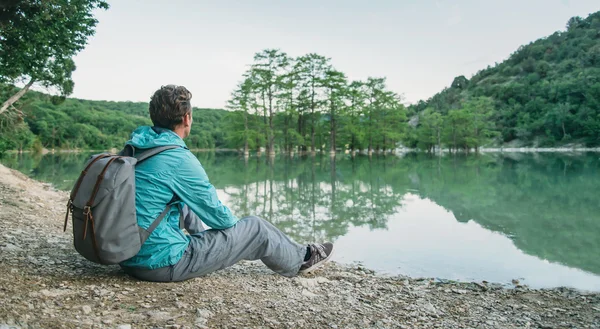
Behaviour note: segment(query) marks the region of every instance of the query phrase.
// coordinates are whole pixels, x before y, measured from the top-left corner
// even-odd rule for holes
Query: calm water
[[[600,291],[600,155],[528,154],[430,157],[422,154],[368,158],[341,156],[333,163],[328,156],[312,158],[278,158],[270,164],[265,158],[251,157],[247,162],[233,154],[199,153],[199,157],[222,200],[239,216],[256,214],[264,217],[300,242],[331,240],[337,244],[336,261],[347,263],[360,262],[368,267],[386,273],[460,280],[472,280],[508,283],[514,278],[533,287],[569,286],[582,289]],[[9,155],[0,161],[37,179],[50,182],[62,189],[70,190],[87,155],[63,154],[40,157]]]

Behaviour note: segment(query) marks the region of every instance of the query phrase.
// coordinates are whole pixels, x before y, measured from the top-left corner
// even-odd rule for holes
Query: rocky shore
[[[260,262],[246,262],[208,276],[180,283],[161,284],[136,281],[128,277],[117,267],[96,266],[79,256],[73,249],[70,232],[62,233],[62,226],[67,194],[0,165],[0,328],[178,328],[600,328],[600,294],[561,288],[546,290],[534,290],[523,287],[508,289],[485,283],[458,283],[436,280],[380,276],[367,269],[331,264],[309,276],[290,279],[271,274]]]

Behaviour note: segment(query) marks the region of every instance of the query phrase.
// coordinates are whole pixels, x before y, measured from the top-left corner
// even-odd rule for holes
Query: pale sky
[[[87,47],[75,59],[77,69],[74,73],[75,89],[72,97],[97,100],[147,101],[154,90],[165,84],[185,85],[193,94],[193,105],[199,107],[222,108],[256,52],[266,48],[277,48],[294,57],[314,52],[331,58],[333,66],[346,73],[350,79],[385,76],[391,90],[404,95],[406,103],[430,97],[451,83],[454,77],[464,75],[469,78],[480,69],[505,59],[520,46],[565,28],[566,21],[573,16],[586,16],[600,9],[599,0],[391,0],[387,1],[323,0],[270,1],[266,0],[239,1],[149,0],[109,0],[111,7],[108,11],[98,13],[99,24]]]

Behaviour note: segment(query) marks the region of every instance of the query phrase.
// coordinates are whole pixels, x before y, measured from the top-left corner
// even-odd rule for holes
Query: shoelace
[[[316,251],[318,256],[321,256],[323,259],[328,257],[327,256],[324,246],[320,244],[315,244],[313,245],[312,246],[312,252],[314,252]]]

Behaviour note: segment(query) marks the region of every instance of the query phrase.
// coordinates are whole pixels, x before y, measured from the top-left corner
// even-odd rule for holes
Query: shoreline
[[[18,172],[0,165],[0,306],[0,327],[35,328],[59,327],[108,328],[231,328],[235,327],[288,328],[459,328],[467,327],[488,328],[517,328],[600,327],[600,294],[567,288],[533,289],[523,286],[508,289],[496,284],[441,281],[424,278],[382,275],[361,266],[350,266],[331,263],[311,275],[289,279],[274,274],[259,262],[244,262],[207,276],[178,283],[153,283],[137,281],[125,275],[118,266],[99,266],[87,261],[77,254],[72,247],[71,223],[65,233],[61,232],[68,192],[57,191],[50,185],[33,180]]]
[[[464,154],[507,153],[583,153],[588,152],[593,153],[597,152],[600,153],[600,147],[503,147],[481,147],[477,152],[472,148],[469,152],[462,150],[451,152],[448,149],[436,150],[432,152],[415,148],[398,148],[392,151],[372,151],[371,154],[380,155],[401,155],[409,153],[428,153],[433,155]],[[100,153],[104,152],[117,153],[119,149],[113,148],[114,149],[100,150],[70,149],[44,149],[36,154],[42,155],[51,154],[66,154],[71,153],[75,154],[84,153]],[[218,148],[214,149],[189,149],[193,152],[228,152],[237,153],[244,155],[243,150],[224,148]],[[36,153],[34,150],[6,150],[5,154],[27,154]],[[265,152],[251,151],[248,155],[257,157],[268,156]],[[336,151],[335,155],[344,155],[353,154],[349,149],[342,151]],[[291,155],[311,155],[311,151],[303,151],[301,152],[292,152]],[[315,151],[315,154],[325,155],[326,154],[333,155],[329,150]],[[353,153],[363,155],[369,155],[368,150],[357,150]],[[274,155],[281,155],[290,156],[290,152],[278,152]]]

